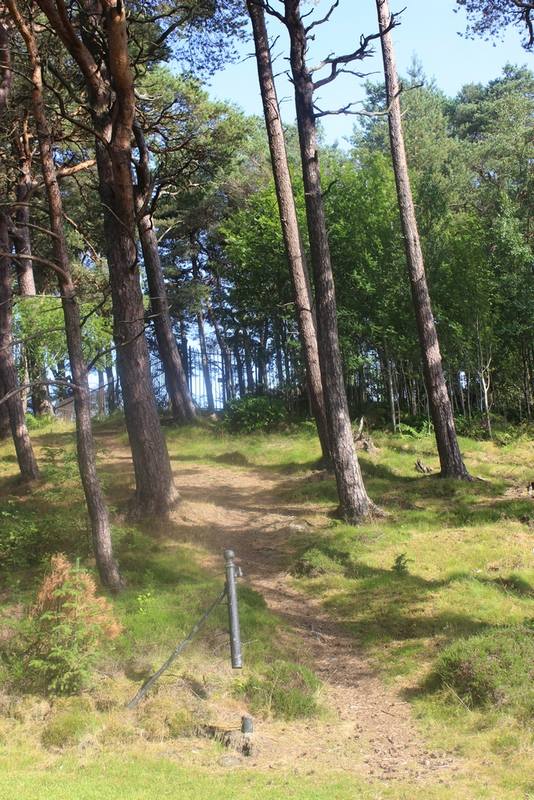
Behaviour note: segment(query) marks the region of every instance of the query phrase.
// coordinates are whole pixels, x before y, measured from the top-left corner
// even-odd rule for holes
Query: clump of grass
[[[77,744],[88,733],[95,729],[97,722],[90,699],[83,697],[72,697],[64,700],[57,705],[57,711],[47,723],[42,733],[41,740],[43,745],[48,748],[56,747],[60,748],[67,747]]]
[[[290,662],[280,660],[273,663],[263,674],[251,676],[243,683],[238,685],[236,691],[245,698],[253,713],[260,713],[289,720],[316,716],[319,711],[317,696],[320,682],[316,675],[307,667]]]
[[[434,677],[438,686],[451,690],[470,708],[493,705],[508,707],[520,716],[527,717],[534,713],[534,631],[525,626],[518,626],[487,632],[464,639],[457,640],[442,652],[435,666]]]
[[[304,552],[293,566],[291,572],[297,577],[316,577],[327,574],[340,574],[344,572],[344,567],[340,560],[330,556],[321,549],[317,547],[312,547]]]

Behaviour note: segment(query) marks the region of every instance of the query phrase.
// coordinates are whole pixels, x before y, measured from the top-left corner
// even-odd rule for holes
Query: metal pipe
[[[241,646],[240,626],[237,594],[236,579],[241,573],[240,569],[234,564],[235,554],[233,550],[225,550],[224,552],[226,575],[226,592],[228,600],[228,607],[230,638],[231,660],[233,669],[241,669],[243,665]]]

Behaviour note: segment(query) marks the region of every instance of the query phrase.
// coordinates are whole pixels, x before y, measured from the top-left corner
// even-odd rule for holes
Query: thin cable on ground
[[[187,637],[178,644],[168,658],[158,670],[150,677],[145,682],[134,697],[129,702],[126,707],[131,709],[136,707],[152,686],[171,665],[190,642],[201,628],[211,613],[222,601],[226,595],[227,590],[226,585],[215,601],[211,604],[191,630]]]

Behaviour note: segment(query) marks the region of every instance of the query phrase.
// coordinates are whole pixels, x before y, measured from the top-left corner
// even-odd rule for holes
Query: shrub
[[[260,712],[289,720],[314,716],[318,711],[317,692],[321,683],[312,671],[305,667],[287,661],[276,661],[260,676],[252,676],[244,683],[237,687],[238,692],[244,696],[254,714]]]
[[[520,713],[531,713],[534,709],[534,631],[525,626],[517,626],[489,632],[456,641],[442,652],[435,667],[435,677],[439,686],[452,689],[468,707],[484,706],[490,704],[511,707]]]
[[[82,689],[89,681],[98,646],[104,638],[115,638],[120,632],[120,627],[113,617],[111,606],[105,598],[96,596],[96,586],[92,577],[78,566],[74,567],[62,553],[51,558],[51,570],[44,579],[26,624],[20,647],[20,654],[13,662],[13,673],[16,681],[30,690],[60,695],[74,694]]]
[[[48,537],[43,532],[32,514],[25,513],[8,503],[0,509],[0,570],[29,567],[38,564],[46,553],[51,544]]]
[[[223,418],[223,425],[228,431],[235,432],[250,433],[255,431],[270,430],[279,426],[287,420],[287,409],[282,399],[266,395],[248,396],[231,401],[226,405]]]

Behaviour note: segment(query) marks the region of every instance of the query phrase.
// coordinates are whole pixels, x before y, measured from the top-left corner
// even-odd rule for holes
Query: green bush
[[[223,425],[228,431],[248,433],[265,430],[272,430],[287,421],[287,410],[284,402],[281,398],[265,395],[248,396],[231,401],[226,405],[223,418]]]
[[[289,720],[314,716],[318,711],[317,693],[320,683],[314,673],[306,667],[285,661],[276,661],[261,675],[251,677],[237,688],[238,693],[244,696],[253,713],[260,713],[269,714]]]
[[[48,519],[44,520],[38,518],[34,512],[12,501],[7,501],[0,505],[0,570],[24,568],[35,566],[58,547],[58,530]]]
[[[526,626],[517,626],[484,633],[454,642],[441,653],[435,668],[435,677],[440,687],[453,690],[468,707],[484,706],[489,704],[509,707],[523,715],[534,713],[534,631]]]

